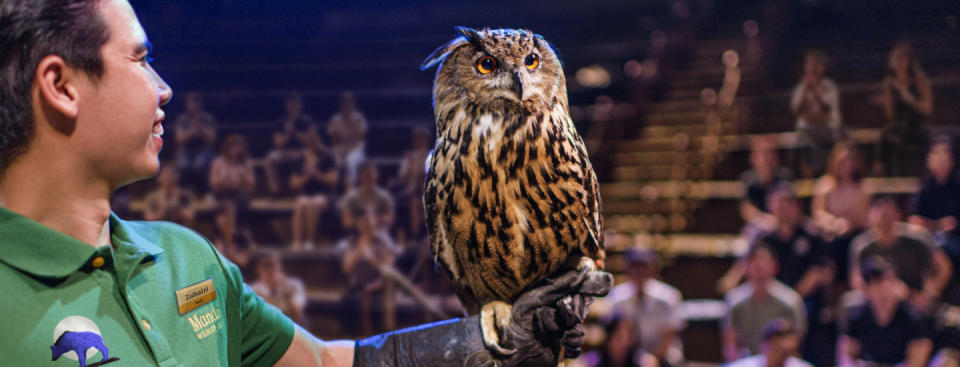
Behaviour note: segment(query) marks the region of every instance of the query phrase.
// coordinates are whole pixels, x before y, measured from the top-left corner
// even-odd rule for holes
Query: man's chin
[[[116,189],[132,183],[155,177],[159,173],[160,165],[158,158],[154,157],[153,161],[148,163],[139,165],[135,170],[131,170],[131,174],[117,184]]]

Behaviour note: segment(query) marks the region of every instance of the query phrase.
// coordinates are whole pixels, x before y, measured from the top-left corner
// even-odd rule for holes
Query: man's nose
[[[169,103],[173,96],[173,90],[153,68],[154,67],[150,66],[149,70],[154,81],[158,88],[159,106],[163,106]]]

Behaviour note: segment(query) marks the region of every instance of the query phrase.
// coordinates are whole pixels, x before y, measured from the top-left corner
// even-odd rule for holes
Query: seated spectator
[[[957,218],[960,218],[960,181],[957,177],[954,168],[953,152],[948,138],[940,138],[933,143],[927,158],[928,176],[924,179],[923,184],[915,199],[913,213],[909,218],[909,222],[922,227],[933,233],[936,243],[952,261],[953,268],[960,266],[960,232],[957,227]],[[960,305],[960,278],[956,272],[944,296],[944,300],[952,304]]]
[[[241,134],[234,134],[227,137],[222,144],[220,153],[213,163],[210,172],[210,184],[214,194],[218,201],[229,201],[234,203],[238,212],[246,210],[255,186],[255,177],[252,163],[248,156],[246,140]]]
[[[826,61],[826,55],[819,51],[810,51],[804,57],[804,67],[800,82],[794,89],[791,101],[791,110],[797,119],[796,126],[799,137],[799,142],[810,152],[802,161],[800,166],[805,177],[812,177],[823,172],[823,165],[826,160],[827,151],[842,135],[841,116],[839,104],[839,90],[832,80],[824,76]]]
[[[321,143],[319,137],[314,136],[308,139],[309,143],[304,155],[301,167],[292,173],[290,184],[292,190],[299,193],[295,202],[293,217],[293,249],[312,249],[317,232],[318,224],[322,213],[326,211],[337,194],[339,175],[333,158]]]
[[[303,327],[307,327],[307,320],[305,312],[307,297],[304,285],[300,279],[290,276],[285,273],[281,257],[275,251],[256,256],[250,264],[255,273],[255,280],[250,287],[263,299],[279,309],[293,321]]]
[[[729,292],[725,298],[728,308],[727,313],[722,323],[723,353],[727,361],[733,361],[760,352],[759,348],[763,339],[763,328],[770,321],[777,318],[787,319],[796,327],[801,338],[805,335],[807,326],[806,313],[802,298],[794,291],[784,284],[776,280],[778,265],[774,253],[767,244],[759,242],[751,246],[746,255],[746,275],[748,281]]]
[[[745,188],[745,195],[740,206],[740,212],[743,219],[747,224],[743,231],[748,241],[752,241],[759,234],[773,230],[775,226],[775,220],[769,212],[766,206],[766,199],[768,190],[780,183],[791,180],[792,176],[789,170],[779,166],[775,141],[771,136],[753,138],[752,147],[750,157],[751,169],[745,172],[739,177]]]
[[[900,209],[892,198],[882,196],[873,200],[868,215],[870,226],[869,230],[854,239],[851,251],[851,287],[855,289],[861,289],[862,283],[859,266],[864,259],[876,256],[882,258],[893,265],[896,274],[907,286],[910,292],[909,299],[914,307],[924,310],[928,310],[931,302],[938,299],[952,273],[952,266],[943,252],[933,246],[929,238],[911,230],[906,224],[900,222]]]
[[[640,348],[635,326],[639,321],[620,313],[615,313],[611,319],[604,323],[606,340],[600,353],[588,352],[583,358],[590,367],[659,367],[660,365],[656,357]]]
[[[367,122],[365,117],[356,107],[355,95],[350,91],[342,93],[340,104],[340,110],[332,116],[327,126],[327,132],[330,138],[331,149],[340,167],[345,171],[346,181],[349,185],[355,184],[359,167],[365,159],[365,144],[367,132]]]
[[[908,169],[920,161],[919,156],[926,148],[928,137],[926,122],[933,110],[933,94],[930,82],[920,65],[911,46],[904,42],[896,45],[890,52],[887,72],[882,84],[883,100],[883,111],[887,121],[882,133],[880,142],[876,146],[874,174],[879,175],[884,174],[894,176],[917,175],[921,172]]]
[[[237,209],[235,203],[228,201],[218,203],[214,219],[214,225],[215,233],[213,237],[213,243],[217,250],[231,261],[236,264],[244,271],[245,275],[250,270],[247,266],[249,262],[251,252],[258,247],[250,231],[246,228],[237,227]]]
[[[286,97],[284,104],[285,114],[277,120],[278,129],[273,132],[272,137],[273,146],[267,154],[265,161],[265,169],[268,188],[271,194],[291,197],[295,195],[288,184],[293,171],[300,165],[305,149],[312,137],[319,137],[317,125],[311,116],[303,113],[303,102],[301,94],[296,91]]]
[[[830,350],[835,344],[834,337],[836,331],[831,329],[830,320],[821,317],[823,310],[827,307],[828,293],[834,281],[835,275],[835,266],[829,257],[828,250],[819,235],[819,231],[810,220],[803,216],[801,205],[789,184],[783,183],[771,189],[767,199],[767,205],[776,221],[776,229],[754,241],[769,248],[780,266],[775,278],[795,290],[802,298],[807,312],[808,328],[802,350],[804,359],[822,364],[832,362],[833,356]],[[745,264],[741,261],[734,264],[721,281],[722,285],[729,287],[739,282],[745,270]]]
[[[864,185],[862,161],[857,150],[842,142],[835,145],[828,160],[827,173],[815,183],[811,212],[814,219],[822,231],[822,236],[828,244],[829,252],[837,269],[838,282],[845,285],[847,281],[850,247],[852,239],[864,230],[870,201],[870,196]]]
[[[386,231],[392,226],[394,219],[394,202],[389,192],[378,186],[377,182],[379,174],[377,166],[370,162],[366,162],[361,165],[359,175],[359,186],[349,191],[342,199],[340,203],[342,225],[345,230],[356,230],[356,218],[364,215],[369,207],[373,208],[375,215],[374,228],[378,231]]]
[[[182,174],[183,183],[194,190],[198,195],[206,192],[208,186],[207,175],[215,155],[215,146],[217,139],[217,123],[214,117],[204,109],[201,96],[198,92],[188,92],[185,99],[185,112],[178,117],[175,126],[174,135],[177,148],[177,157],[176,166]]]
[[[631,248],[624,255],[628,263],[628,273],[630,280],[615,287],[606,298],[618,312],[637,322],[636,331],[639,336],[639,347],[652,354],[665,365],[680,366],[683,362],[683,348],[680,337],[680,333],[686,325],[682,309],[682,297],[679,291],[673,287],[656,279],[659,271],[659,259],[653,251]]]
[[[398,224],[398,242],[405,243],[406,237],[416,240],[426,235],[425,216],[425,210],[423,206],[423,192],[426,173],[426,161],[431,149],[430,133],[428,129],[421,127],[416,127],[412,133],[412,149],[405,151],[399,170],[396,185],[396,195],[398,207],[398,212],[402,214],[403,222]]]
[[[352,234],[338,245],[338,249],[344,253],[343,257],[342,270],[349,278],[348,285],[350,291],[346,294],[359,297],[361,329],[363,335],[370,335],[374,334],[372,312],[373,297],[381,293],[383,310],[385,321],[385,329],[392,330],[394,326],[393,285],[383,281],[381,268],[385,266],[392,266],[396,257],[396,250],[393,242],[385,232],[377,229],[376,224],[378,220],[375,206],[367,205],[352,218],[354,224]],[[355,309],[351,307],[349,313],[353,314]]]
[[[931,338],[932,326],[928,318],[912,308],[905,300],[908,290],[896,275],[895,266],[880,257],[871,256],[864,259],[859,269],[860,275],[864,282],[863,290],[867,299],[867,303],[851,308],[848,312],[847,321],[838,345],[840,363],[843,367],[859,365],[903,365],[909,367],[925,367],[933,347]]]
[[[145,201],[144,219],[149,221],[164,220],[178,223],[191,228],[195,228],[195,212],[193,208],[193,197],[189,191],[181,189],[178,185],[179,175],[175,166],[164,164],[157,178],[158,188],[146,196]]]
[[[795,357],[799,350],[800,340],[799,336],[790,322],[782,318],[777,318],[767,323],[763,330],[763,343],[761,347],[761,354],[751,356],[728,363],[723,367],[813,367],[810,363],[806,361]]]

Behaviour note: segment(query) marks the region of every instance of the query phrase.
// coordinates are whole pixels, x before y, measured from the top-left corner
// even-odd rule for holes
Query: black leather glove
[[[545,280],[543,284],[524,293],[513,303],[511,323],[503,331],[503,345],[517,351],[508,356],[495,356],[486,349],[483,343],[480,327],[479,316],[447,320],[383,334],[358,341],[355,346],[354,366],[467,366],[471,367],[488,366],[556,366],[562,347],[570,357],[572,349],[578,354],[583,341],[582,323],[590,297],[606,295],[613,283],[612,275],[605,272],[585,271],[571,271],[555,278]]]

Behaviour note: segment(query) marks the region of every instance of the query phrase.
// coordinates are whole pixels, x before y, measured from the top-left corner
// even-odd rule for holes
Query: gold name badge
[[[217,297],[212,278],[207,280],[191,285],[176,291],[176,295],[178,304],[179,314],[182,315],[211,301]]]

